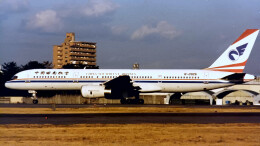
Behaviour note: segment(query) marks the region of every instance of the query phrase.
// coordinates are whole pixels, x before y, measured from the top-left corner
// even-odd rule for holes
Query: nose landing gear
[[[33,100],[33,104],[38,104],[38,100],[36,94],[37,92],[34,90],[29,90],[28,92],[32,94],[32,97],[31,97]]]
[[[33,100],[33,104],[38,104],[38,100],[36,99],[37,100]]]

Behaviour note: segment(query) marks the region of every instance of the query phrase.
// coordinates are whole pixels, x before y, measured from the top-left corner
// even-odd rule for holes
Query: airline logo
[[[245,44],[240,46],[235,49],[237,50],[231,50],[228,55],[230,60],[233,61],[234,61],[238,60],[240,56],[242,56],[244,52],[246,47],[247,47],[248,43]]]

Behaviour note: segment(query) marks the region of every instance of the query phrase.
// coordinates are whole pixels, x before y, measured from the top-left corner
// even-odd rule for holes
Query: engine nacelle
[[[111,92],[110,90],[106,90],[104,86],[95,85],[92,85],[88,86],[82,86],[81,91],[82,96],[86,98],[100,98],[105,97],[105,94],[110,94]]]

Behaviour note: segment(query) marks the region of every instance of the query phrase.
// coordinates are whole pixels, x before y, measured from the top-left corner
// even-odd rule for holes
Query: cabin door
[[[158,75],[158,83],[162,83],[162,78],[163,80],[162,76],[163,75]]]
[[[79,73],[78,72],[74,72],[73,77],[73,83],[78,83],[79,75]]]
[[[30,83],[30,75],[28,73],[27,76],[25,80],[25,83]]]
[[[204,84],[208,84],[209,74],[210,73],[206,72],[204,74]]]

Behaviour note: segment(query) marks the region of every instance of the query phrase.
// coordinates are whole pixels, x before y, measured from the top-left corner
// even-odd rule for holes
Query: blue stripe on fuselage
[[[96,81],[92,80],[13,80],[11,81],[7,81],[7,83],[23,83],[27,82],[32,83],[74,83],[72,82],[81,83],[102,83],[108,81],[106,80],[94,80]],[[213,81],[190,81],[192,80],[187,81],[181,80],[183,81],[175,81],[177,80],[169,81],[151,80],[149,81],[145,80],[141,81],[143,80],[138,80],[133,82],[138,83],[203,83],[207,82],[208,83],[221,83],[221,84],[225,83],[229,83],[230,82]]]

